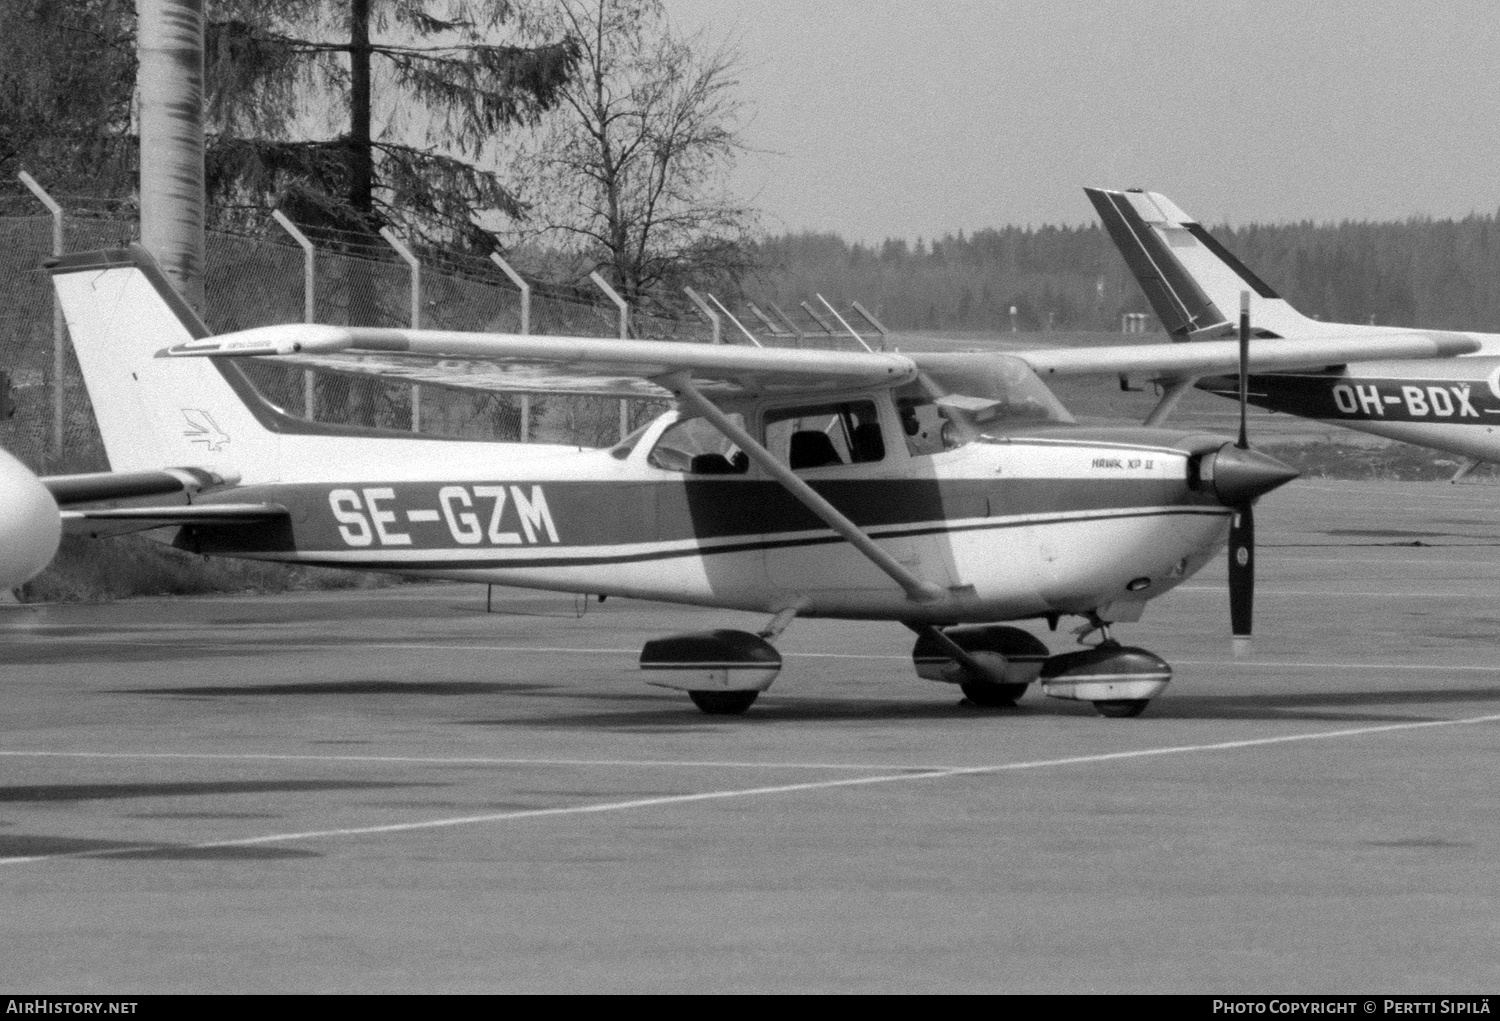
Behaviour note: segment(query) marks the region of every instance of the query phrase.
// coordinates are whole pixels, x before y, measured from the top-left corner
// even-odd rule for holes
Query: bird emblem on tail
[[[211,453],[219,451],[230,441],[230,437],[222,431],[210,414],[200,409],[181,409],[188,427],[183,434],[192,443],[203,443]]]

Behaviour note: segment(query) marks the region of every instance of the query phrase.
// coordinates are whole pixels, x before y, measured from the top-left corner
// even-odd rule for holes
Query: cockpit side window
[[[771,451],[785,460],[793,470],[800,470],[854,464],[879,462],[885,458],[885,444],[875,403],[869,401],[853,401],[841,403],[774,409],[765,414],[766,444]]]
[[[657,468],[697,475],[739,475],[748,472],[749,456],[703,417],[691,417],[680,420],[666,429],[649,454],[648,463]],[[743,416],[732,412],[728,417],[738,426],[743,428]]]

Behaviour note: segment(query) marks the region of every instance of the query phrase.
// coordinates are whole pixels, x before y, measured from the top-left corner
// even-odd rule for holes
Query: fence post
[[[776,337],[791,337],[795,334],[787,332],[785,328],[771,319],[752,302],[746,302],[747,307],[751,312],[767,329],[770,335]]]
[[[768,301],[767,304],[772,311],[786,326],[796,338],[796,346],[800,348],[806,335],[790,316],[776,304]]]
[[[862,347],[868,352],[873,351],[866,341],[856,332],[830,302],[819,293],[815,295],[851,336],[855,338]]]
[[[490,258],[521,292],[520,335],[529,335],[530,330],[531,285],[503,259],[498,252],[491,252]],[[531,395],[524,392],[521,396],[521,411],[520,442],[524,443],[529,442],[529,422],[531,406]]]
[[[521,291],[521,302],[520,335],[530,335],[530,310],[531,286],[496,252],[492,252],[489,257]]]
[[[629,306],[596,270],[590,273],[591,279],[600,290],[615,303],[619,310],[619,338],[623,340],[628,339],[629,329]],[[619,437],[622,441],[628,433],[627,401],[622,398],[619,403]]]
[[[723,344],[720,318],[717,314],[692,287],[686,286],[683,289],[685,293],[705,317],[710,321],[712,328],[712,344]]]
[[[272,211],[273,218],[298,244],[304,252],[304,322],[310,324],[316,321],[316,251],[314,245],[280,209]],[[303,372],[304,394],[304,417],[310,421],[314,420],[316,411],[314,373],[309,369]]]
[[[824,332],[827,335],[832,336],[834,331],[827,321],[806,301],[801,301],[800,306]]]
[[[709,298],[720,310],[746,337],[754,346],[759,347],[763,346],[755,336],[743,324],[739,319],[732,314],[716,296],[710,293]]]
[[[61,308],[54,288],[48,287],[52,294],[53,318],[53,441],[52,448],[55,455],[61,456],[63,443],[64,421],[63,375],[65,370],[64,326]],[[21,171],[17,177],[48,210],[53,219],[53,256],[61,256],[64,252],[63,209],[28,172]]]
[[[878,332],[881,338],[881,351],[887,350],[887,339],[889,332],[878,319],[857,301],[852,301],[852,308]]]
[[[412,330],[421,329],[421,265],[419,260],[399,239],[389,227],[382,227],[379,232],[382,237],[410,267],[410,326]],[[420,433],[421,405],[421,389],[419,384],[412,384],[411,393],[411,431]]]

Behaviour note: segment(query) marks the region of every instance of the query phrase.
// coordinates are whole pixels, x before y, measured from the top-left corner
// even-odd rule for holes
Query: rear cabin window
[[[885,446],[875,403],[869,401],[849,402],[770,410],[765,417],[766,445],[794,471],[842,465],[878,462],[885,458]]]
[[[749,456],[703,417],[692,417],[680,420],[665,430],[648,457],[648,463],[658,468],[696,475],[737,475],[747,473],[749,465]],[[743,429],[743,415],[733,413],[728,416],[735,425]]]

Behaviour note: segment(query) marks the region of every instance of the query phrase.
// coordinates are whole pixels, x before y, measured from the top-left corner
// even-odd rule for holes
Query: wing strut
[[[1184,396],[1192,390],[1199,377],[1195,376],[1180,377],[1168,385],[1160,400],[1142,424],[1149,427],[1159,427],[1176,408]]]
[[[674,373],[657,380],[672,390],[680,400],[707,419],[726,436],[740,446],[749,457],[816,515],[898,584],[913,601],[928,602],[944,598],[946,594],[942,589],[918,578],[882,549],[856,525],[786,466],[777,461],[769,452],[698,391],[687,373]]]

